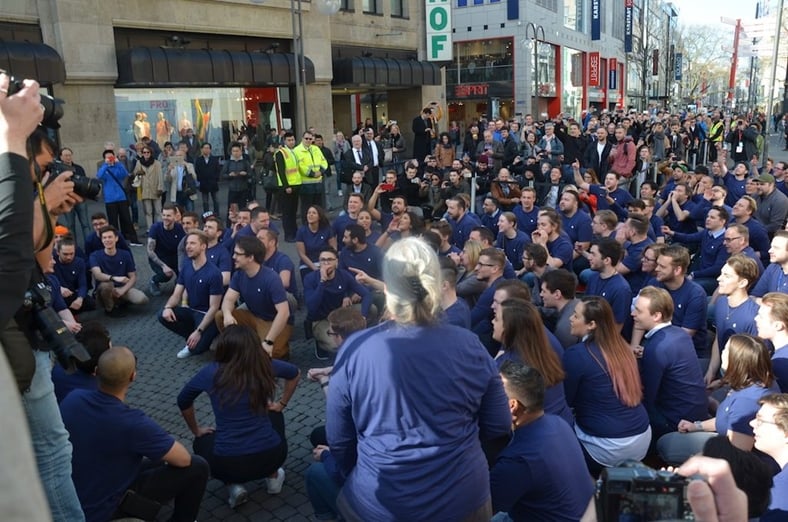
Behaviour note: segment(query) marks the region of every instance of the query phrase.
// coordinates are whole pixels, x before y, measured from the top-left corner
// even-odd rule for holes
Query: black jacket
[[[369,149],[362,144],[361,150],[362,162],[358,163],[356,156],[355,149],[352,148],[343,154],[343,171],[341,179],[343,183],[352,183],[352,175],[354,171],[363,171],[365,166],[372,167],[372,161],[369,155]]]
[[[201,154],[194,162],[194,167],[197,179],[200,184],[199,188],[201,192],[205,193],[218,191],[218,183],[221,171],[221,166],[218,157],[212,155],[208,157],[207,163]]]
[[[612,146],[610,142],[606,142],[600,160],[600,156],[597,151],[597,141],[590,141],[587,146],[582,164],[586,169],[593,169],[596,174],[598,179],[602,180],[607,173],[609,168],[609,155],[612,149]]]

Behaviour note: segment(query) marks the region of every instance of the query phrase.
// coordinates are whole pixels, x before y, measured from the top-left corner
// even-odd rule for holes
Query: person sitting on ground
[[[782,393],[768,395],[760,399],[760,408],[750,424],[753,429],[755,448],[773,458],[781,470],[773,478],[773,485],[771,491],[771,501],[767,509],[760,518],[760,522],[777,522],[785,520],[788,515],[788,446],[785,442],[788,435],[788,394]]]
[[[60,283],[62,296],[71,311],[77,313],[95,310],[95,301],[88,293],[86,261],[76,254],[76,243],[72,236],[65,236],[55,247],[56,255],[55,259],[54,274]]]
[[[318,258],[322,249],[326,247],[337,248],[337,238],[333,235],[327,215],[321,207],[312,204],[306,211],[305,223],[296,232],[296,249],[301,262],[299,267],[302,283],[309,274],[319,270]]]
[[[649,224],[645,217],[635,214],[630,214],[622,229],[625,241],[624,246],[625,254],[622,260],[614,266],[620,275],[621,273],[629,284],[633,295],[636,295],[643,286],[648,275],[643,272],[642,267],[642,259],[645,249],[650,245],[654,243],[648,236]]]
[[[574,274],[566,270],[554,270],[544,274],[541,280],[540,296],[543,304],[540,312],[549,330],[554,333],[565,349],[580,342],[579,338],[573,335],[570,330],[570,319],[579,301],[576,297],[577,278]]]
[[[545,247],[548,252],[548,257],[547,264],[555,268],[561,268],[570,269],[573,257],[574,248],[571,242],[565,234],[562,234],[562,223],[558,213],[555,210],[547,208],[540,211],[537,223],[537,228],[532,234],[532,241]]]
[[[74,390],[79,389],[98,390],[98,382],[96,378],[96,370],[99,357],[106,351],[111,348],[111,344],[109,332],[101,322],[93,320],[84,323],[81,329],[75,336],[76,340],[84,346],[90,356],[88,361],[74,361],[75,369],[74,373],[69,373],[59,364],[54,365],[52,369],[52,378],[58,403],[62,402],[65,397]]]
[[[572,429],[556,416],[551,414],[546,407],[546,383],[538,369],[507,359],[500,368],[504,389],[508,397],[512,419],[513,434],[511,442],[499,455],[490,472],[493,512],[505,512],[511,521],[518,522],[538,519],[585,520],[585,513],[591,514],[595,508],[594,483],[590,475],[577,471],[585,465],[582,450]]]
[[[498,223],[499,234],[496,240],[495,246],[503,251],[515,271],[521,271],[523,268],[522,256],[525,248],[531,241],[529,237],[517,227],[517,219],[513,213],[508,211],[501,214]]]
[[[326,359],[335,346],[332,338],[328,335],[329,325],[327,318],[332,311],[341,307],[348,307],[353,305],[352,298],[354,294],[360,296],[360,310],[365,317],[369,317],[372,298],[368,289],[357,281],[353,274],[346,270],[338,269],[338,257],[335,249],[326,246],[319,254],[319,270],[308,275],[304,282],[304,289],[307,312],[307,320],[311,325],[312,333],[316,343],[316,355],[318,359]],[[377,310],[372,315],[377,315]]]
[[[203,353],[209,350],[211,344],[219,333],[214,319],[220,308],[224,291],[221,274],[218,268],[207,260],[206,252],[208,243],[206,236],[198,230],[194,230],[186,236],[186,253],[188,261],[181,267],[174,290],[158,318],[164,327],[186,339],[186,345],[176,354],[179,359]],[[182,305],[185,297],[187,306]]]
[[[291,313],[285,289],[278,275],[272,270],[264,266],[265,248],[256,237],[242,237],[237,241],[233,254],[234,262],[236,270],[231,279],[230,286],[223,299],[221,309],[216,315],[215,320],[220,331],[233,324],[240,324],[252,327],[263,340],[263,348],[275,359],[285,359],[289,357],[289,342],[292,332]],[[243,301],[243,305],[237,306],[239,299]]]
[[[287,297],[291,310],[295,310],[298,304],[296,296],[298,289],[295,275],[295,265],[288,255],[278,250],[279,242],[279,235],[277,231],[269,228],[259,230],[257,234],[257,238],[263,245],[265,249],[265,256],[263,265],[273,270],[278,274],[287,293]]]
[[[161,295],[160,285],[168,281],[179,272],[177,253],[178,244],[185,235],[182,225],[175,222],[175,204],[166,202],[162,208],[161,221],[154,223],[148,232],[147,251],[149,264],[154,274],[149,284],[151,294],[155,296]]]
[[[101,238],[101,230],[109,224],[106,214],[99,212],[91,215],[91,224],[93,231],[85,238],[84,249],[85,259],[89,260],[92,253],[104,248]],[[130,247],[121,232],[117,231],[118,238],[117,248],[131,252]]]
[[[470,330],[471,326],[471,314],[470,309],[465,300],[457,296],[456,287],[458,272],[457,267],[452,260],[446,257],[441,257],[440,261],[442,278],[441,307],[444,313],[444,319],[446,323],[455,325]]]
[[[788,231],[777,231],[771,241],[771,246],[768,252],[770,263],[766,268],[759,280],[750,293],[753,296],[759,298],[770,292],[780,292],[784,293],[788,292]]]
[[[214,216],[210,216],[204,219],[203,231],[208,241],[208,247],[206,251],[206,258],[220,270],[222,277],[223,286],[226,287],[229,285],[232,269],[232,259],[231,255],[219,240],[223,232],[224,228],[222,222]]]
[[[161,503],[174,499],[174,509],[171,520],[178,522],[194,521],[197,517],[209,475],[209,466],[202,457],[190,454],[182,444],[176,440],[142,411],[128,406],[125,402],[129,388],[136,379],[136,357],[127,347],[118,346],[109,349],[99,357],[97,368],[98,390],[73,390],[60,405],[63,420],[73,445],[72,476],[87,522],[99,522],[128,517],[154,520]]]
[[[504,281],[503,272],[505,257],[501,251],[494,248],[486,248],[479,253],[476,278],[487,285],[485,290],[481,294],[471,311],[471,322],[473,332],[477,334],[482,342],[488,349],[491,356],[498,352],[498,343],[492,339],[492,323],[493,311],[492,307],[495,291],[498,285]]]
[[[718,434],[729,439],[735,447],[745,451],[751,451],[754,444],[753,431],[750,423],[755,418],[759,408],[759,400],[767,395],[780,392],[774,378],[769,352],[765,344],[759,338],[745,334],[735,334],[729,338],[722,357],[722,367],[725,373],[723,381],[730,386],[730,390],[719,406],[715,418],[682,418],[677,425],[678,432],[665,435],[658,440],[657,449],[660,456],[667,463],[673,465],[680,464],[703,448],[704,443]]]
[[[211,476],[227,484],[229,492],[229,505],[233,509],[248,500],[248,493],[242,484],[265,478],[267,493],[280,494],[286,473],[282,467],[287,456],[287,447],[283,412],[299,383],[300,372],[295,365],[279,360],[272,360],[266,352],[260,349],[261,340],[255,330],[246,326],[230,325],[218,337],[215,361],[204,367],[185,385],[178,396],[177,402],[187,426],[195,437],[193,445],[195,454],[202,456],[210,464]],[[204,391],[210,398],[216,427],[201,425],[196,418],[194,401]],[[284,388],[279,399],[275,400],[277,380],[284,379]]]
[[[635,302],[632,316],[636,327],[646,332],[641,347],[635,353],[640,359],[640,373],[643,386],[643,401],[649,416],[654,442],[664,434],[674,432],[681,419],[690,418],[700,420],[708,419],[708,404],[703,376],[689,336],[684,330],[671,324],[674,307],[670,294],[664,289],[648,286],[641,290]]]
[[[136,278],[136,269],[132,255],[129,251],[118,249],[118,232],[112,225],[108,225],[101,229],[101,240],[105,248],[92,253],[90,257],[90,265],[93,278],[97,282],[96,295],[97,304],[102,307],[107,315],[119,317],[125,314],[118,307],[118,303],[130,303],[136,305],[143,305],[148,303],[149,299],[143,292],[135,288]]]

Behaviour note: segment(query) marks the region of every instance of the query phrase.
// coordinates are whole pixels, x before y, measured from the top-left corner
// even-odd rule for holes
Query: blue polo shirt
[[[291,274],[290,279],[290,283],[286,290],[292,294],[296,294],[297,286],[295,276],[295,266],[291,259],[287,255],[282,252],[277,250],[270,258],[264,261],[264,266],[270,268],[279,275],[283,271],[290,271]]]
[[[509,261],[514,269],[519,271],[523,266],[522,258],[524,250],[531,241],[529,237],[523,232],[517,229],[515,238],[509,239],[503,233],[499,233],[496,242],[495,246],[503,251]]]
[[[167,230],[162,222],[156,222],[150,228],[148,232],[148,238],[156,241],[155,254],[168,266],[176,272],[179,270],[177,259],[177,251],[179,243],[185,236],[185,232],[181,224],[175,223],[172,229]]]
[[[103,249],[92,253],[90,257],[90,268],[99,267],[102,273],[114,276],[127,276],[129,273],[136,272],[133,256],[128,251],[116,249],[116,254],[109,256]],[[115,287],[124,286],[120,283],[114,282]]]
[[[177,279],[177,284],[184,286],[187,292],[189,308],[202,312],[207,312],[210,307],[210,297],[216,295],[223,296],[224,290],[221,273],[218,268],[208,261],[196,271],[191,260],[187,260],[183,265]]]
[[[632,292],[630,285],[624,277],[620,274],[616,273],[610,277],[605,279],[601,277],[599,272],[593,272],[588,281],[585,294],[591,296],[599,296],[608,301],[612,309],[616,324],[624,324],[631,312]]]
[[[302,225],[296,232],[296,242],[300,242],[304,244],[306,255],[312,262],[317,262],[322,249],[329,246],[330,239],[334,237],[331,227],[321,228],[314,232],[306,225]]]
[[[265,321],[272,321],[277,314],[276,305],[280,303],[287,303],[287,295],[278,274],[269,268],[261,266],[260,270],[253,277],[249,277],[242,271],[236,271],[231,278],[230,289],[238,292],[250,311],[257,317]]]
[[[472,229],[478,226],[481,226],[481,222],[476,214],[466,211],[459,221],[449,218],[448,221],[453,231],[452,240],[452,244],[461,249],[464,248],[465,243],[468,239]]]
[[[518,229],[530,236],[536,229],[539,210],[539,206],[536,206],[529,212],[524,211],[521,204],[514,207],[512,211],[516,215]]]
[[[233,264],[231,255],[224,245],[217,243],[216,245],[207,249],[206,253],[207,259],[218,268],[220,272],[232,272]]]
[[[349,268],[353,268],[361,270],[376,279],[382,279],[382,267],[384,255],[380,248],[373,244],[367,244],[365,248],[359,252],[355,252],[350,248],[346,248],[341,251],[339,255],[339,268],[345,270]]]
[[[54,273],[62,286],[72,291],[79,297],[85,298],[87,294],[87,273],[85,260],[75,256],[74,260],[70,263],[66,264],[61,263],[56,255],[55,262]]]
[[[562,213],[561,216],[563,224],[562,229],[569,237],[572,243],[583,242],[591,242],[593,235],[591,217],[585,212],[577,210],[571,218]]]
[[[706,346],[707,330],[706,324],[707,318],[707,296],[702,287],[686,278],[681,287],[673,291],[667,288],[655,279],[652,284],[657,287],[667,290],[674,302],[674,312],[672,320],[672,325],[697,330],[692,338],[698,358],[709,358],[711,350]]]

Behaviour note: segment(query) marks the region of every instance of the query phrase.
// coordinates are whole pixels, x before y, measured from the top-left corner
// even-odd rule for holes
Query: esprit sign
[[[427,57],[428,61],[449,61],[453,59],[453,50],[451,42],[451,4],[449,0],[426,0],[425,7],[426,15]]]
[[[489,84],[464,84],[460,85],[455,85],[455,98],[467,98],[477,96],[482,96],[487,97]]]
[[[597,87],[600,85],[600,52],[590,52],[589,55],[589,85]]]

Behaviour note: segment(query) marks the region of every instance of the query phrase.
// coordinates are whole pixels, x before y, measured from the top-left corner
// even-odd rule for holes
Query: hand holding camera
[[[43,114],[38,82],[32,80],[24,80],[21,84],[21,88],[15,91],[11,77],[0,71],[0,153],[10,152],[27,157],[26,140],[42,120]]]
[[[52,178],[52,173],[47,173],[42,180],[47,207],[50,214],[57,216],[70,212],[76,204],[85,201],[74,191],[75,184],[72,178],[74,172],[68,171]]]

